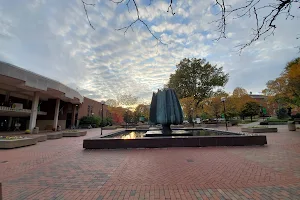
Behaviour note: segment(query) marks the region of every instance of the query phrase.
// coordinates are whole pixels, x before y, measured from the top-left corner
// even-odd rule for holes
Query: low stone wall
[[[219,124],[202,124],[202,127],[207,128],[215,128],[221,125]]]
[[[48,132],[47,137],[48,141],[50,139],[59,139],[63,137],[63,133],[61,132],[52,132],[54,133],[49,133]]]
[[[102,128],[104,130],[114,130],[118,128],[115,126],[107,126]]]
[[[34,138],[38,141],[36,142],[42,142],[47,140],[47,135],[40,134],[42,135],[30,135],[27,137]]]
[[[85,136],[87,133],[87,131],[80,131],[79,134],[80,132],[80,136]]]
[[[182,128],[184,128],[184,125],[171,125],[171,127],[170,125],[171,129]]]
[[[196,147],[219,146],[244,146],[259,145],[263,145],[267,144],[266,136],[262,135],[225,135],[221,136],[204,136],[178,137],[174,138],[170,137],[159,137],[131,139],[125,139],[103,138],[95,138],[85,139],[83,142],[83,148],[88,149],[108,149],[131,148],[153,148],[176,147]]]
[[[33,138],[23,138],[23,139],[7,140],[0,140],[0,149],[9,149],[21,147],[32,145],[35,145],[37,143],[37,139]]]
[[[140,125],[135,127],[137,131],[138,130],[146,130],[144,131],[149,130],[150,126],[148,125]]]
[[[62,132],[64,138],[65,137],[80,137],[81,136],[80,132]]]
[[[277,128],[241,128],[242,133],[243,132],[256,133],[267,133],[274,132],[278,132]]]
[[[287,125],[287,122],[268,122],[268,125]]]

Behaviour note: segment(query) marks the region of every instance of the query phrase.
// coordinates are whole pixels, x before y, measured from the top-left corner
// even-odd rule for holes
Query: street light
[[[128,126],[128,120],[127,122],[128,116],[128,110],[126,108],[125,114],[126,112],[125,117],[125,124],[126,122],[125,127],[127,130]]]
[[[102,109],[102,118],[101,122],[102,120],[101,125],[101,134],[102,136],[103,123],[103,107],[105,103],[105,101],[101,101]]]
[[[226,111],[225,104],[226,98],[224,97],[222,97],[221,100],[223,102],[224,110],[224,114],[226,129],[227,132],[228,130],[226,117]]]
[[[194,129],[194,115],[193,108],[191,108],[192,113],[192,117],[193,127]]]

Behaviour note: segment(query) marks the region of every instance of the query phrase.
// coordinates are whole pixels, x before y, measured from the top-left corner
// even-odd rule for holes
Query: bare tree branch
[[[255,28],[252,28],[252,34],[251,39],[247,42],[243,44],[238,45],[240,52],[244,49],[252,44],[261,38],[265,39],[274,34],[277,27],[276,24],[276,20],[280,15],[285,14],[285,19],[294,19],[295,15],[292,13],[292,6],[295,5],[300,10],[300,0],[274,0],[270,2],[265,2],[265,0],[245,0],[244,5],[234,8],[230,5],[226,5],[226,0],[215,0],[214,6],[218,7],[220,11],[219,12],[220,18],[212,22],[217,23],[217,31],[220,33],[218,38],[215,40],[219,40],[222,38],[226,38],[227,26],[227,22],[229,18],[236,19],[240,19],[244,17],[254,17],[256,23]],[[153,31],[150,28],[145,20],[141,18],[140,12],[136,0],[109,0],[118,5],[124,3],[126,6],[129,13],[130,11],[130,3],[132,3],[135,9],[136,19],[127,26],[120,28],[115,30],[123,30],[125,35],[130,27],[134,31],[133,27],[136,23],[140,23],[147,28],[148,31],[159,43],[164,44],[159,37],[155,35]],[[95,6],[95,4],[91,4],[87,3],[83,0],[81,0],[90,26],[95,29],[93,25],[91,24],[86,7],[87,6]],[[168,4],[167,12],[175,15],[173,8],[174,0],[166,0]],[[153,0],[149,0],[149,7],[153,2]],[[299,37],[297,35],[297,40]]]
[[[129,12],[129,5],[128,7],[129,2],[132,2],[134,5],[136,12],[137,19],[132,22],[127,26],[117,29],[115,30],[124,30],[124,36],[130,27],[131,28],[133,32],[133,25],[138,22],[142,23],[147,29],[150,34],[160,43],[164,45],[168,45],[166,43],[162,42],[162,40],[153,33],[145,21],[141,19],[139,10],[138,6],[136,2],[136,0],[128,0],[128,2],[126,4]],[[113,2],[118,4],[124,2],[124,0],[117,1],[110,0]],[[172,0],[171,0],[171,4],[172,2]],[[151,4],[151,1],[150,2]],[[173,10],[172,11],[173,13]]]
[[[173,4],[173,0],[170,0],[170,1],[167,12],[171,11],[172,15],[175,15],[175,11],[174,13],[172,5]]]
[[[221,16],[220,19],[212,22],[218,22],[217,29],[220,33],[219,37],[216,39],[219,40],[222,38],[226,38],[226,34],[227,18],[234,14],[237,16],[232,19],[242,18],[246,16],[251,17],[251,14],[254,14],[256,22],[256,27],[253,31],[253,35],[250,41],[244,44],[239,45],[236,47],[240,47],[240,52],[245,48],[249,46],[253,43],[258,40],[262,37],[265,39],[271,35],[274,35],[275,29],[278,27],[274,24],[279,15],[286,14],[286,19],[291,18],[293,20],[294,16],[291,12],[292,5],[297,3],[300,4],[300,0],[276,0],[276,3],[267,3],[264,5],[259,5],[265,0],[247,0],[245,5],[234,9],[230,6],[225,5],[225,0],[215,0],[215,5],[219,6]],[[259,11],[263,10],[266,14],[261,17]]]
[[[86,14],[87,19],[89,23],[89,24],[91,27],[92,28],[95,30],[95,29],[91,23],[90,21],[86,7],[87,6],[95,6],[95,4],[91,4],[84,2],[86,1],[81,0]]]

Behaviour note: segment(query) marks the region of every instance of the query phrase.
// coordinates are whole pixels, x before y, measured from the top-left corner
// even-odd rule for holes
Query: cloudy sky
[[[130,14],[125,4],[117,5],[108,0],[86,0],[87,3],[96,3],[95,7],[89,6],[87,8],[91,22],[95,28],[94,31],[88,24],[81,0],[64,1],[60,0],[0,0],[0,60],[7,62],[59,81],[79,91],[85,96],[99,100],[103,99],[114,98],[121,94],[132,94],[149,101],[153,91],[163,87],[168,80],[170,73],[174,73],[177,62],[186,57],[206,58],[210,62],[223,67],[225,72],[230,74],[230,79],[224,90],[231,92],[235,87],[239,86],[258,94],[264,87],[267,81],[278,76],[288,61],[300,55],[296,47],[300,42],[296,37],[300,33],[299,18],[292,20],[285,20],[285,16],[278,17],[275,35],[260,41],[248,48],[239,55],[236,45],[248,41],[251,37],[251,27],[255,26],[254,18],[244,18],[240,20],[230,20],[227,29],[227,38],[219,41],[214,40],[218,35],[216,24],[211,22],[219,16],[215,16],[217,9],[213,5],[213,0],[200,1],[196,0],[174,1],[173,9],[176,14],[174,16],[166,12],[168,7],[167,0],[153,0],[150,6],[148,0],[137,0],[142,17],[156,36],[169,45],[160,45],[140,22],[136,24],[124,36],[124,32],[115,30],[127,25],[135,19],[134,7],[130,4]],[[228,4],[237,5],[246,0],[227,0]]]

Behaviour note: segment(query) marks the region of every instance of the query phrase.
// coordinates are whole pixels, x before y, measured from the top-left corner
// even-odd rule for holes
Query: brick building
[[[83,102],[80,106],[79,104],[78,113],[78,119],[79,119],[84,116],[97,116],[102,117],[102,103],[86,97],[84,97]],[[103,105],[103,117],[106,118],[109,114],[107,107],[107,105]]]
[[[84,97],[77,91],[56,81],[10,64],[0,61],[0,131],[4,131],[23,130],[28,129],[32,130],[38,126],[40,130],[49,129],[55,129],[59,126],[63,129],[78,125],[79,119],[84,116],[89,116],[93,115],[102,117],[102,105],[100,102]],[[108,115],[107,106],[103,105],[103,114],[105,118]]]
[[[278,109],[278,105],[275,103],[269,103],[268,101],[268,97],[264,95],[256,94],[252,94],[252,92],[250,92],[249,96],[259,103],[261,107],[266,109],[266,115],[268,116],[272,116],[276,115],[276,110]]]

